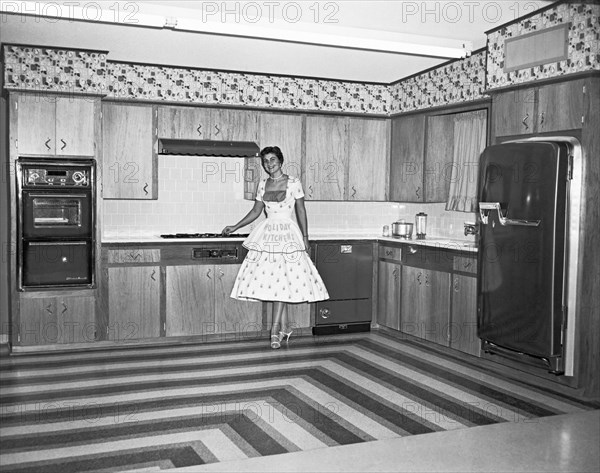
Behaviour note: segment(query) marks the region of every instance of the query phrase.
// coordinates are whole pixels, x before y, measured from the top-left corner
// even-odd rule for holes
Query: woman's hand
[[[228,235],[236,230],[235,227],[236,226],[227,226],[222,230],[221,235]]]
[[[310,245],[308,236],[304,236],[303,240],[304,242],[305,247],[305,251],[310,255]]]

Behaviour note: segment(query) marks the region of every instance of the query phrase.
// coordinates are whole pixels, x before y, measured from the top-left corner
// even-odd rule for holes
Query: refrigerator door
[[[541,358],[552,366],[552,357],[560,357],[562,352],[562,337],[565,257],[568,186],[569,148],[567,144],[558,142],[522,142],[496,145],[486,148],[481,157],[479,191],[481,226],[478,291],[478,335],[484,341],[515,352]]]

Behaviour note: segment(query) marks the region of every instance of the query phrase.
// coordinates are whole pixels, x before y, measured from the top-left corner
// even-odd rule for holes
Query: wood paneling
[[[47,97],[36,95],[20,95],[17,102],[18,124],[18,150],[20,154],[55,155],[56,138],[55,107],[55,102]]]
[[[207,140],[211,138],[211,110],[206,108],[196,107],[164,106],[158,107],[158,138]]]
[[[231,292],[236,278],[241,265],[223,265],[215,267],[215,320],[216,328],[218,333],[235,333],[242,337],[251,333],[262,330],[262,306],[261,302],[243,301],[231,298]]]
[[[95,156],[94,135],[94,109],[99,100],[90,98],[76,98],[70,97],[57,100],[56,105],[56,155],[83,156]]]
[[[385,261],[378,261],[378,299],[377,322],[381,325],[400,331],[400,309],[401,287],[401,265]]]
[[[390,201],[413,202],[424,202],[423,177],[424,147],[425,139],[425,115],[419,114],[392,118],[391,131],[392,140],[391,149],[390,196]]]
[[[493,112],[493,117],[494,136],[504,136],[511,135],[530,134],[534,132],[535,120],[535,112],[536,92],[534,88],[520,88],[515,90],[495,95],[492,106]]]
[[[155,130],[156,122],[153,106],[120,104],[114,103],[104,103],[102,124],[103,130],[103,198],[130,199],[156,199],[158,195],[157,190],[157,171],[156,138]]]
[[[388,180],[389,147],[388,134],[389,122],[385,120],[348,118],[348,147],[349,163],[347,193],[347,200],[382,201],[387,200]]]
[[[578,129],[582,127],[583,104],[584,97],[583,90],[583,81],[571,81],[567,82],[547,85],[539,88],[538,93],[537,131],[541,133],[546,132]]]
[[[216,109],[211,110],[211,137],[215,140],[247,141],[256,142],[258,138],[258,113],[250,110]]]
[[[108,267],[108,281],[109,315],[108,336],[109,340],[119,340],[124,341],[138,339],[160,337],[160,299],[161,295],[160,278],[160,266],[135,266],[133,267]]]
[[[346,172],[348,163],[346,118],[333,116],[307,116],[306,121],[306,157],[304,190],[307,200],[344,200],[346,195]]]
[[[449,334],[450,347],[477,356],[480,354],[480,340],[477,336],[477,278],[455,274],[452,280],[452,315]]]
[[[292,114],[287,114],[269,113],[265,112],[260,114],[260,122],[259,145],[261,149],[268,146],[277,146],[281,149],[284,156],[284,160],[283,171],[287,174],[298,178],[302,178],[302,149],[303,137],[302,133],[304,117]],[[266,177],[259,160],[258,165],[260,166],[256,172],[258,177],[256,183],[261,174]]]
[[[166,336],[197,335],[204,335],[208,333],[214,333],[214,319],[215,303],[214,294],[215,278],[213,265],[187,265],[185,266],[167,266],[166,271]]]
[[[107,262],[110,264],[120,264],[143,263],[161,262],[161,253],[160,249],[143,249],[131,248],[129,249],[109,249],[107,252]]]

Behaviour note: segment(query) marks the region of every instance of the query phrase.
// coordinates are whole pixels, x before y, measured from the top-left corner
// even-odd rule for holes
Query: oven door
[[[84,241],[53,241],[49,242],[37,241],[23,241],[22,263],[21,267],[22,273],[22,288],[55,287],[60,286],[93,287],[93,267],[94,261],[92,240]]]
[[[91,196],[91,192],[78,190],[71,192],[67,190],[57,191],[39,191],[22,190],[22,238],[32,238],[41,239],[62,237],[73,238],[90,238],[93,232],[92,223],[92,214],[93,208]]]

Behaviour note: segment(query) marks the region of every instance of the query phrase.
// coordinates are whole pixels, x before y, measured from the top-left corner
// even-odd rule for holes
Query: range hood
[[[158,155],[178,155],[201,156],[240,157],[255,157],[259,155],[260,150],[257,144],[253,142],[235,141],[194,140],[188,139],[159,139]]]

